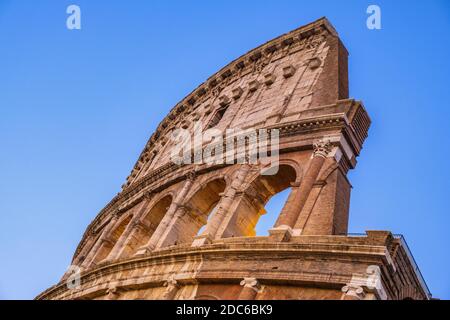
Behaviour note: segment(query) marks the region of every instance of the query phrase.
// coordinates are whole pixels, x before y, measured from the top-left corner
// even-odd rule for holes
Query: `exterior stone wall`
[[[68,290],[64,282],[43,293],[39,299],[208,299],[231,300],[240,299],[245,286],[249,287],[255,294],[245,299],[326,299],[335,300],[355,298],[352,292],[347,296],[351,288],[361,292],[358,299],[370,300],[375,299],[428,299],[411,265],[405,259],[407,255],[400,241],[387,232],[369,232],[366,236],[351,237],[343,236],[295,236],[285,243],[277,243],[268,237],[242,238],[232,238],[216,240],[211,244],[194,248],[188,245],[179,245],[155,251],[148,255],[132,259],[126,259],[103,265],[83,273],[81,280],[82,285],[79,289]],[[381,271],[381,284],[379,288],[370,283],[372,274],[367,270],[374,267]],[[116,294],[111,297],[111,291]]]
[[[81,267],[81,287],[68,289],[64,281],[71,275],[66,273],[60,283],[40,295],[38,299],[367,299],[397,299],[406,296],[418,299],[429,298],[402,244],[388,232],[371,232],[365,237],[347,237],[351,185],[347,177],[347,172],[355,167],[370,125],[370,120],[362,103],[348,98],[347,52],[334,29],[326,19],[321,19],[260,46],[234,61],[214,75],[177,105],[163,121],[150,139],[118,196],[105,207],[89,226],[74,255],[73,264]],[[179,127],[191,131],[199,120],[203,125],[203,130],[213,127],[220,130],[253,128],[266,130],[277,129],[280,133],[278,173],[269,177],[262,174],[267,167],[265,163],[176,165],[170,158],[173,142],[170,134]],[[289,188],[290,195],[268,237],[256,237],[255,228],[265,211],[264,207],[273,196]],[[380,284],[375,287],[369,283],[374,271]]]

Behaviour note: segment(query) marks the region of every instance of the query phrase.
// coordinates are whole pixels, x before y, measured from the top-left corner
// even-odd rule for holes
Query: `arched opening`
[[[134,255],[140,247],[146,245],[164,217],[168,209],[172,202],[172,196],[168,195],[160,200],[154,205],[151,208],[143,217],[139,226],[135,227],[128,242],[122,251],[121,258],[125,258]]]
[[[121,221],[119,225],[115,228],[114,228],[109,237],[109,241],[104,242],[94,259],[94,263],[98,263],[102,261],[107,258],[109,254],[112,250],[114,246],[117,242],[124,232],[127,226],[130,223],[132,216],[130,215]]]
[[[220,122],[224,116],[229,106],[229,104],[218,109],[214,114],[208,124],[207,129],[210,129],[216,127]]]
[[[213,214],[223,192],[225,191],[226,185],[225,179],[221,178],[209,182],[196,192],[189,201],[185,204],[186,214],[181,219],[179,227],[175,239],[174,238],[171,244],[178,244],[191,243],[196,235],[198,235],[202,229],[207,223],[209,217]]]
[[[217,211],[219,202],[217,202],[214,206],[213,208],[207,216],[207,223],[201,227],[199,231],[197,232],[197,236],[202,235],[206,229],[207,225],[212,218],[213,218]]]
[[[219,300],[219,298],[215,296],[211,295],[198,295],[200,296],[196,296],[194,300],[202,301],[215,300]]]
[[[291,188],[287,188],[271,197],[265,206],[266,213],[261,216],[256,226],[256,236],[269,236],[269,230],[273,227],[287,200],[291,192]]]
[[[291,184],[296,181],[296,173],[295,169],[288,165],[281,165],[277,174],[272,176],[266,176],[260,175],[255,179],[241,196],[240,203],[232,220],[228,225],[222,236],[223,238],[232,237],[252,237],[257,235],[263,235],[267,234],[268,230],[272,228],[290,192]],[[270,207],[267,207],[268,201],[276,195],[278,195],[275,199],[275,203],[270,202]],[[267,213],[267,209],[270,209],[270,214],[267,218],[259,219]],[[262,225],[257,227],[260,221]]]

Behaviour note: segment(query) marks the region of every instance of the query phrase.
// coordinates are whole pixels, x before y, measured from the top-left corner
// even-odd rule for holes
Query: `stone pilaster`
[[[180,287],[180,286],[174,275],[172,275],[165,281],[164,286],[166,289],[161,299],[164,300],[174,300],[175,297]]]
[[[292,189],[292,192],[286,205],[283,209],[275,225],[275,229],[283,229],[292,231],[293,230],[301,212],[322,168],[326,158],[333,148],[329,140],[321,140],[314,143],[314,149],[313,156],[310,162],[310,164],[301,181],[299,186]]]
[[[184,201],[187,194],[191,188],[195,180],[196,176],[195,172],[191,172],[186,175],[186,180],[183,186],[170,206],[167,212],[164,217],[159,224],[146,246],[145,246],[138,251],[136,256],[143,255],[154,250],[157,247],[158,243],[164,236],[167,232],[172,221],[175,217],[175,215],[179,207]]]
[[[209,243],[214,240],[217,236],[218,231],[224,221],[227,214],[232,214],[231,209],[234,201],[236,201],[236,197],[238,193],[238,191],[242,186],[251,168],[249,164],[243,164],[233,177],[232,181],[230,185],[221,196],[221,199],[219,203],[216,211],[213,217],[209,221],[202,235],[196,237],[193,243],[193,246],[200,246]]]
[[[131,231],[120,248],[117,254],[116,259],[122,258],[123,257],[127,257],[131,254],[133,254],[133,252],[129,252],[130,248],[134,248],[132,243],[136,243],[138,241],[139,237],[146,233],[150,234],[153,230],[140,219],[136,220],[138,221],[132,221],[134,222],[130,223]]]
[[[173,245],[184,243],[196,234],[201,227],[207,223],[206,217],[205,217],[199,212],[197,212],[192,208],[186,205],[180,205],[178,208],[172,221],[158,243],[157,242],[156,248],[162,248]]]
[[[142,203],[123,233],[108,256],[106,260],[109,261],[113,261],[119,258],[125,246],[126,246],[132,235],[137,229],[135,228],[142,216],[144,214],[151,199],[151,194],[147,194],[142,201]]]
[[[110,241],[109,237],[111,232],[115,226],[119,218],[119,214],[114,214],[110,221],[104,229],[101,234],[101,235],[90,251],[86,258],[82,264],[81,268],[85,269],[89,268],[89,267],[95,259],[95,256],[100,252],[102,248],[105,244],[106,243]]]
[[[240,285],[243,287],[239,295],[238,300],[255,300],[256,297],[260,290],[260,285],[258,280],[254,278],[243,278],[245,279],[241,281]]]

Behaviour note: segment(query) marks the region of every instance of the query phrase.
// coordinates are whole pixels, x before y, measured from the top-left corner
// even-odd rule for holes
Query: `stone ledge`
[[[312,257],[328,260],[345,262],[354,259],[367,263],[377,261],[382,264],[386,264],[386,247],[382,246],[370,245],[370,238],[366,237],[324,236],[299,236],[292,238],[290,243],[269,242],[269,237],[247,238],[237,238],[216,240],[211,244],[196,248],[187,245],[173,247],[151,253],[145,256],[98,266],[96,269],[87,271],[81,275],[81,282],[91,282],[102,278],[107,278],[114,274],[121,274],[138,269],[161,266],[166,264],[183,263],[187,261],[200,261],[209,260],[213,262],[219,259],[229,259],[233,257],[247,262],[260,261],[263,256],[267,259],[276,259],[284,261],[308,260]],[[66,295],[68,290],[63,282],[40,294],[36,299],[52,299]],[[273,275],[273,279],[279,279],[284,278],[278,269]],[[286,279],[296,279],[292,273],[286,273]],[[228,270],[220,270],[220,278],[224,278],[224,274]],[[135,281],[131,278],[126,281]],[[264,278],[270,282],[270,278]],[[208,259],[203,258],[208,255]]]

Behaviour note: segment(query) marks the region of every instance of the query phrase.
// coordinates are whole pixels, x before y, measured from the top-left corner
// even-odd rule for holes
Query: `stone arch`
[[[151,202],[146,210],[142,214],[135,226],[134,226],[129,238],[121,252],[120,258],[124,258],[132,256],[138,251],[138,249],[146,244],[154,233],[164,217],[173,200],[173,196],[172,191],[156,196]]]
[[[173,199],[175,198],[177,191],[177,190],[172,188],[169,190],[165,190],[160,192],[156,194],[154,194],[153,198],[152,198],[150,203],[149,206],[152,206],[161,200],[166,197],[170,197]]]
[[[191,243],[200,230],[207,222],[209,216],[221,198],[221,194],[225,191],[227,184],[224,177],[215,177],[200,184],[200,187],[193,190],[179,210],[181,209],[180,220],[173,234],[171,241],[172,244],[178,244]]]
[[[291,185],[297,181],[297,171],[294,166],[286,162],[281,165],[277,174],[272,176],[264,176],[259,172],[249,178],[247,183],[243,186],[242,191],[239,195],[240,201],[233,216],[222,233],[222,238],[233,237],[252,237],[256,235],[255,228],[261,216],[266,214],[265,206],[273,196],[291,187]]]
[[[217,180],[223,180],[226,186],[230,185],[231,179],[229,174],[224,172],[217,174],[217,172],[212,172],[214,173],[207,174],[201,177],[199,177],[197,181],[192,190],[187,194],[186,198],[189,199],[193,197],[193,196],[204,188],[204,186],[208,184]]]
[[[107,239],[101,247],[97,253],[94,259],[94,264],[98,263],[106,259],[124,232],[131,220],[133,216],[132,214],[128,214],[123,216],[117,221],[109,234],[106,238]]]
[[[295,182],[298,183],[300,182],[303,176],[303,170],[301,165],[296,160],[292,159],[280,159],[279,162],[279,166],[288,166],[292,168],[295,172],[296,179]],[[263,170],[270,167],[270,164],[269,164],[262,169]],[[252,178],[255,179],[260,175],[258,173]]]
[[[279,162],[279,166],[280,168],[284,166],[286,167],[290,167],[292,169],[295,176],[295,181],[292,181],[292,183],[299,183],[301,180],[303,176],[303,172],[302,168],[296,160],[290,159],[280,159]],[[245,183],[242,186],[242,190],[244,190],[248,188],[251,184],[253,182],[257,179],[262,176],[262,172],[265,170],[270,168],[270,164],[267,165],[261,168],[254,167],[252,171],[246,179]],[[276,176],[277,176],[279,172],[275,175]]]
[[[219,298],[213,295],[209,295],[205,294],[206,295],[200,295],[195,297],[194,300],[204,301],[211,300],[220,300]]]
[[[339,164],[337,163],[332,163],[332,164],[325,168],[319,176],[317,180],[320,181],[325,182],[333,172],[339,168]]]

